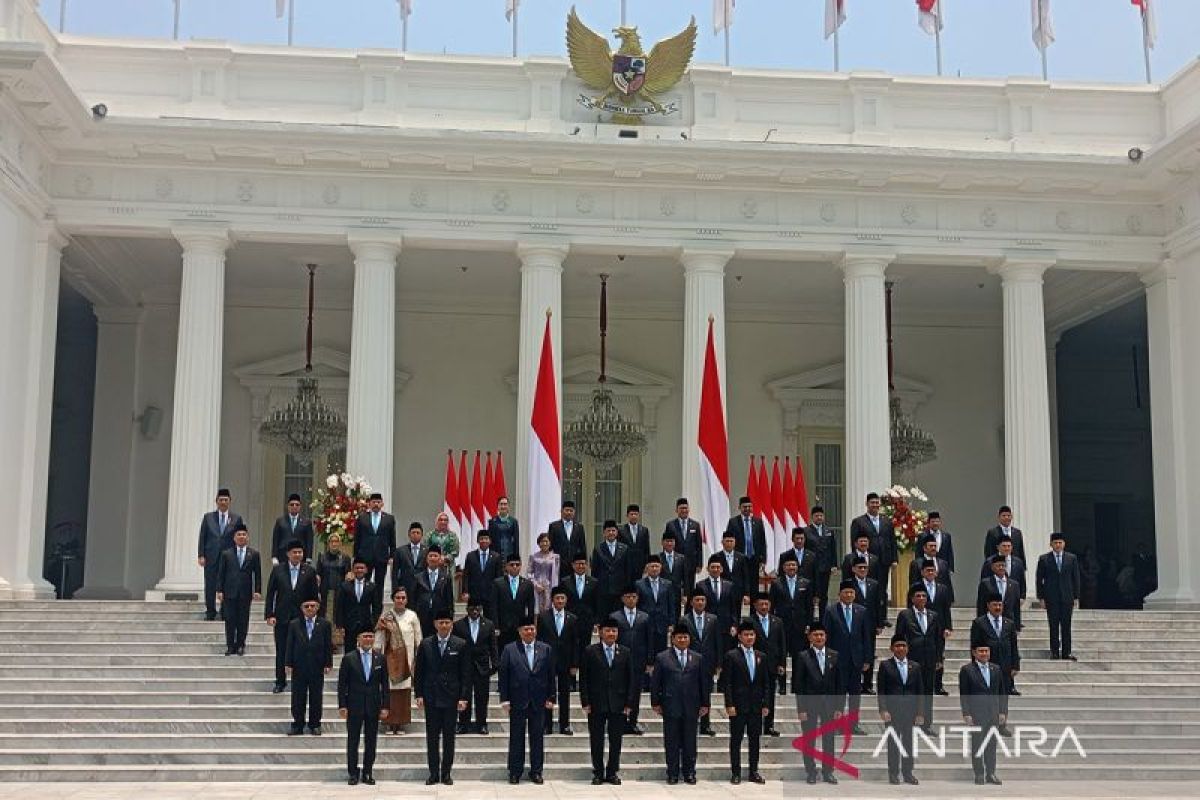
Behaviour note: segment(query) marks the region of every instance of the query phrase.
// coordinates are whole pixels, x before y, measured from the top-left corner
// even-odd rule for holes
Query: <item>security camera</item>
[[[1127,156],[1132,163],[1138,163],[1142,160],[1144,153],[1142,149],[1137,147],[1134,147],[1129,149]]]
[[[91,110],[94,118],[98,120],[106,118],[108,112],[108,108],[104,103],[100,103],[92,106]]]

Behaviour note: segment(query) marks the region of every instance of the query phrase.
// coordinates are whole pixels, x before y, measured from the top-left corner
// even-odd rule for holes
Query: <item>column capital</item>
[[[365,235],[352,233],[347,236],[347,244],[356,260],[385,261],[390,261],[394,264],[402,250],[402,237],[397,236]]]
[[[1150,265],[1139,270],[1139,277],[1143,284],[1148,288],[1178,277],[1178,269],[1176,261],[1170,257],[1157,264]]]
[[[45,242],[48,248],[53,251],[60,253],[69,243],[69,238],[63,234],[56,224],[52,222],[47,222],[41,226],[38,232],[38,242]]]
[[[679,251],[678,258],[687,274],[698,273],[709,273],[723,275],[725,267],[735,254],[732,249],[685,248]]]
[[[863,251],[850,250],[844,251],[838,265],[847,279],[865,278],[872,277],[882,279],[888,266],[895,261],[897,255],[893,252],[881,251]]]
[[[1006,257],[988,267],[988,271],[1001,277],[1002,283],[1019,282],[1032,282],[1041,284],[1045,271],[1055,266],[1056,262],[1054,258],[1040,257],[1021,258],[1017,257]]]
[[[94,306],[93,311],[99,324],[126,325],[137,324],[141,321],[144,309],[138,306]]]
[[[200,253],[217,256],[223,256],[228,248],[233,244],[233,238],[229,228],[222,226],[186,225],[173,227],[171,233],[181,246],[185,254],[192,253]]]
[[[569,252],[569,244],[553,241],[529,241],[527,242],[518,242],[516,246],[516,253],[521,263],[521,270],[534,269],[551,269],[561,272],[563,263]]]

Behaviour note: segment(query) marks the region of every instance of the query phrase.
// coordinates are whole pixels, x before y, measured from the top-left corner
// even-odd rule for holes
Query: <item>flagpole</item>
[[[408,15],[403,3],[398,4],[402,25],[401,30],[401,52],[407,52],[408,32]]]
[[[288,32],[288,38],[287,43],[289,47],[293,45],[294,36],[295,0],[289,0]]]
[[[65,32],[65,25],[67,4],[67,0],[60,0],[60,10],[59,33]]]
[[[623,28],[626,24],[626,0],[620,0],[620,23]]]
[[[174,0],[173,40],[179,40],[180,16],[180,10],[181,0]]]
[[[834,72],[839,72],[840,70],[839,36],[839,29],[835,29],[833,35],[834,67]]]
[[[512,57],[516,58],[518,54],[518,6],[514,5],[512,13]]]
[[[730,32],[727,18],[724,30],[724,60],[725,66],[730,66]]]
[[[1045,19],[1043,4],[1043,0],[1037,0],[1038,14],[1038,23],[1039,29],[1042,33],[1041,42],[1039,46],[1041,57],[1041,61],[1042,77],[1044,81],[1048,81],[1048,69],[1047,48],[1045,38]]]
[[[1143,43],[1146,83],[1152,83],[1152,78],[1150,52],[1149,41],[1150,34],[1149,29],[1149,23],[1145,6],[1142,6],[1141,15],[1143,35]]]
[[[938,0],[936,7],[937,11],[935,20],[934,33],[936,53],[936,57],[937,73],[939,77],[943,75],[942,47],[940,33],[942,26],[942,8],[945,0]]]

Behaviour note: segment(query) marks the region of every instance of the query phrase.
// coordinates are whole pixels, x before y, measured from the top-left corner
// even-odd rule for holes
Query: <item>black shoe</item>
[[[545,727],[543,732],[544,736],[548,736],[553,735],[553,730],[552,726]]]
[[[477,732],[482,735],[489,735],[489,731],[488,726],[485,724],[478,728]]]
[[[949,696],[949,692],[948,691],[944,689],[940,689],[935,692],[937,695],[942,696]]]
[[[928,736],[933,736],[933,731],[931,725],[925,725],[921,727],[922,732]]]
[[[520,776],[510,775],[508,780],[509,784],[515,785],[520,783]]]
[[[441,781],[443,785],[453,785],[454,782],[451,776],[448,774],[442,777]]]
[[[765,784],[765,779],[760,773],[756,772],[750,772],[748,778],[752,783],[759,784]]]
[[[823,781],[828,784],[834,785],[838,784],[838,779],[831,773],[827,773],[823,775]]]
[[[573,729],[569,726],[559,727],[559,733],[563,735],[570,736],[574,735]]]
[[[606,779],[607,783],[613,785],[617,786],[622,785],[622,781],[619,776],[615,775],[611,775]]]
[[[715,736],[716,734],[715,730],[709,725],[701,728],[700,733],[707,736]]]
[[[284,691],[285,685],[283,684],[275,684],[272,689],[272,694],[279,694]]]
[[[855,724],[852,731],[854,735],[863,736],[867,734],[866,730],[860,725]]]
[[[974,779],[975,785],[985,785],[986,782],[984,777],[976,775]]]
[[[872,688],[866,687],[861,690],[863,695],[875,695],[875,691]]]
[[[1002,785],[1002,781],[994,774],[988,774],[985,778],[986,783],[994,785]]]
[[[605,781],[602,777],[598,776],[594,776],[591,781],[591,785],[596,786],[603,785]]]
[[[204,616],[205,621],[214,621],[216,618],[216,612],[206,612],[205,617]]]
[[[892,623],[890,622],[884,622],[883,625],[884,628],[890,628],[892,627]]]
[[[240,656],[244,656],[245,654],[245,650],[244,646],[239,646],[237,649],[237,655]]]
[[[683,778],[685,784],[690,785],[697,785],[697,778],[695,774],[690,774]]]
[[[301,735],[303,732],[303,727],[294,725],[289,728],[287,735],[292,736]]]
[[[667,779],[667,785],[677,785],[679,782],[679,777],[669,776]],[[594,779],[593,784],[597,783]]]
[[[919,781],[912,775],[906,775],[903,779],[906,784],[913,785],[919,785]]]
[[[899,776],[893,775],[889,775],[888,780],[889,784],[894,785],[900,785],[901,783]]]
[[[1015,627],[1018,632],[1022,631],[1024,626],[1022,625],[1024,624],[1017,624]]]
[[[639,724],[635,723],[632,727],[633,729],[632,731],[634,735],[640,736],[645,734],[645,729]]]
[[[779,731],[773,727],[765,730],[764,733],[765,735],[773,737],[778,737],[781,735]]]
[[[1012,732],[1006,725],[1001,725],[998,729],[999,734],[1004,737],[1010,737],[1013,735]]]
[[[425,784],[428,786],[436,785],[440,782],[438,777],[434,775],[431,775],[427,777]]]
[[[455,729],[456,735],[464,735],[468,733],[469,729],[467,725],[460,723],[457,724]]]
[[[234,655],[235,651],[231,648],[227,648],[224,654],[226,657]]]
[[[368,773],[364,773],[362,777],[362,783],[366,785],[373,786],[376,782],[372,774]]]
[[[1078,660],[1076,656],[1072,654],[1069,654],[1064,656],[1063,657],[1064,660],[1070,660],[1074,662],[1077,662]]]
[[[537,785],[541,785],[544,783],[543,776],[539,773],[535,773],[530,775],[530,780],[533,784]]]
[[[806,778],[806,782],[810,785],[815,785],[818,781],[818,776],[815,774],[809,774]]]
[[[309,733],[314,736],[322,736],[322,729],[319,725],[317,726],[311,726],[309,729]]]
[[[359,784],[359,777],[356,775],[350,775],[348,778],[347,783],[352,786]]]
[[[730,783],[733,785],[738,785],[741,783],[741,779],[740,775],[735,774],[731,776]]]
[[[1012,696],[1021,696],[1021,692],[1014,688],[1009,691],[1009,695]]]

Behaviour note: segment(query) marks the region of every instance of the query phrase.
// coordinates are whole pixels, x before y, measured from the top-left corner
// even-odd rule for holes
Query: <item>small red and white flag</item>
[[[1131,0],[1133,5],[1139,7],[1143,23],[1144,38],[1146,49],[1154,49],[1157,36],[1157,31],[1155,11],[1155,4],[1158,0]]]
[[[765,531],[766,540],[769,544],[773,542],[778,511],[773,504],[773,500],[769,473],[765,463],[765,456],[760,456],[759,470],[757,474],[757,486],[754,498],[759,515],[762,519]],[[768,559],[768,564],[772,563]]]
[[[841,26],[846,21],[845,0],[826,0],[825,17],[825,38],[827,39],[834,35]]]
[[[506,7],[505,16],[507,21],[511,21],[514,15],[517,11],[521,0],[506,0]]]
[[[472,530],[472,517],[470,509],[470,486],[468,472],[468,455],[467,450],[461,451],[458,474],[458,499],[457,516],[458,528],[460,532],[468,532]],[[460,551],[468,549],[460,545]]]
[[[477,450],[474,457],[472,473],[472,480],[469,500],[470,506],[469,510],[471,522],[471,528],[467,531],[470,539],[474,539],[475,534],[486,526],[485,512],[483,498],[483,477],[480,451]]]
[[[700,470],[700,487],[703,500],[701,525],[706,558],[715,549],[715,540],[730,515],[729,487],[728,443],[724,408],[714,342],[713,321],[710,317],[702,374],[697,445]]]
[[[562,468],[561,428],[558,407],[558,386],[555,374],[550,316],[548,312],[545,327],[536,379],[530,426],[528,430],[528,495],[527,514],[528,520],[527,541],[524,546],[525,552],[535,552],[538,533],[547,531],[549,524],[559,518],[562,499]]]
[[[458,482],[456,476],[452,449],[448,453],[445,481],[443,511],[450,519],[449,528],[460,536],[461,541],[461,533],[459,521],[460,514],[459,510],[460,504]],[[460,547],[460,553],[465,552],[466,548]]]
[[[771,479],[771,500],[774,513],[773,536],[769,534],[768,550],[769,564],[773,566],[776,562],[779,554],[788,548],[790,539],[790,526],[788,522],[789,514],[785,504],[781,470],[778,456],[776,456],[773,463]]]
[[[731,27],[733,22],[733,14],[736,0],[713,0],[713,22],[714,34],[718,33]]]
[[[282,18],[286,12],[289,0],[276,0],[276,14],[277,18]]]
[[[495,487],[495,476],[492,452],[488,451],[486,455],[486,464],[484,476],[483,501],[484,509],[483,529],[487,527],[487,523],[496,515],[496,501],[498,497]]]
[[[943,28],[941,13],[940,0],[916,0],[918,11],[918,25],[927,34],[932,36]]]
[[[1046,50],[1055,40],[1053,25],[1050,6],[1051,0],[1031,0],[1032,30],[1032,37],[1036,48],[1042,51]]]
[[[746,484],[745,495],[750,498],[752,502],[758,502],[757,470],[756,469],[753,455],[749,456],[749,467]],[[758,509],[761,514],[761,507]]]
[[[792,529],[801,526],[798,504],[796,500],[794,477],[791,466],[790,457],[785,457],[785,466],[783,476],[783,502],[785,510],[785,524],[787,539],[784,544],[784,550],[789,546]]]
[[[808,494],[801,461],[798,456],[796,465],[795,478],[795,483],[796,507],[798,510],[799,520],[798,524],[806,527],[809,523],[810,506],[809,505]]]

